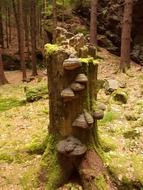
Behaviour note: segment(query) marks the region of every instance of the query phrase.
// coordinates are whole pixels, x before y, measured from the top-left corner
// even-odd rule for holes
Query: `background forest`
[[[9,0],[0,0],[0,116],[0,190],[83,190],[143,190],[143,76],[142,69],[143,61],[143,4],[142,0],[91,0]],[[55,142],[63,140],[56,130],[51,130],[52,123],[56,126],[56,121],[52,121],[51,112],[55,112],[55,120],[59,121],[58,105],[60,104],[54,101],[55,108],[51,108],[52,101],[56,100],[57,93],[61,86],[60,75],[54,73],[54,69],[58,69],[58,65],[62,64],[60,60],[66,59],[67,50],[71,53],[71,58],[77,58],[74,54],[78,55],[80,62],[85,66],[87,64],[85,73],[95,80],[95,92],[96,100],[91,103],[96,109],[89,109],[90,113],[94,110],[94,116],[96,120],[95,144],[92,142],[91,137],[86,130],[86,135],[90,137],[87,146],[87,153],[84,159],[87,161],[79,166],[77,161],[68,158],[67,160],[62,157],[65,167],[69,169],[66,172],[67,178],[63,174],[64,167],[60,171],[59,162],[55,149]],[[90,66],[91,61],[95,67],[98,63],[98,73],[97,78],[91,74],[95,68],[90,70]],[[60,54],[59,47],[64,48],[64,55]],[[67,106],[73,114],[80,108],[73,110]],[[68,112],[64,106],[60,112]],[[76,101],[79,108],[80,102],[85,101],[83,97],[82,101]],[[62,83],[67,83],[67,75]],[[51,67],[54,62],[57,67]],[[63,73],[59,68],[61,77]],[[72,169],[69,166],[74,165]],[[47,130],[48,125],[49,133]]]

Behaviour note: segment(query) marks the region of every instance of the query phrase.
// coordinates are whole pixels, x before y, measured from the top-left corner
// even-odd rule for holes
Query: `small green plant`
[[[118,115],[120,114],[112,111],[108,111],[110,112],[105,112],[104,118],[100,121],[99,120],[100,125],[103,125],[107,123],[112,122],[117,119],[118,119],[120,115]]]

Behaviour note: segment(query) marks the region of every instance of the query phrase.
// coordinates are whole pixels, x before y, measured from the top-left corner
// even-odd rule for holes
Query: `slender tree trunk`
[[[25,45],[27,49],[27,55],[29,63],[30,61],[30,46],[29,39],[30,41],[29,36],[29,25],[30,27],[29,20],[29,15],[25,10],[24,19],[25,33]]]
[[[15,0],[12,0],[13,9],[16,23],[17,29],[17,36],[18,48],[18,52],[20,52],[20,30],[19,21],[18,8],[17,9],[18,5],[17,7]]]
[[[53,43],[57,42],[56,41],[56,31],[57,23],[57,19],[56,6],[56,0],[54,0],[52,1],[53,5]]]
[[[3,28],[3,24],[2,13],[2,9],[1,0],[0,3],[0,44],[2,47],[3,49],[4,47],[4,39]]]
[[[23,12],[23,4],[22,0],[17,0],[20,2],[18,2],[19,18],[19,25],[20,29],[19,27],[20,33],[20,58],[22,73],[22,77],[23,81],[26,81],[27,78],[26,73],[26,66],[25,62],[24,49],[25,46],[24,41],[25,40],[24,37],[24,27]]]
[[[90,24],[90,44],[96,46],[97,46],[97,10],[98,0],[91,0],[91,9]]]
[[[36,7],[35,0],[31,0],[31,6],[30,4],[31,9],[31,13],[30,17],[31,21],[31,40],[32,56],[32,76],[36,76],[37,74],[36,59]]]
[[[9,38],[8,25],[8,8],[6,8],[6,15],[5,24],[6,28],[5,26],[6,30],[6,47],[9,48]]]
[[[2,57],[2,51],[0,46],[0,85],[2,85],[8,83],[8,82],[5,76],[4,71]]]
[[[11,31],[11,11],[9,7],[8,9],[8,20],[9,34],[9,44],[11,44],[11,34],[12,36]]]
[[[120,69],[123,73],[124,71],[125,73],[126,69],[130,68],[130,52],[131,36],[132,20],[133,3],[133,0],[125,0],[124,10],[123,21],[122,29],[121,44],[121,56]]]

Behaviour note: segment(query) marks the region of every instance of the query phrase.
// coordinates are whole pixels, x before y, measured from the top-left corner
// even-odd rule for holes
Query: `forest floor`
[[[128,93],[128,100],[126,104],[122,104],[114,101],[111,95],[106,95],[104,89],[99,90],[98,100],[106,105],[105,117],[99,123],[99,136],[100,136],[104,153],[105,164],[115,178],[116,182],[122,181],[124,185],[123,190],[132,190],[137,188],[141,190],[143,189],[143,112],[143,72],[138,64],[133,63],[131,68],[127,74],[116,73],[119,63],[119,58],[109,53],[103,49],[98,54],[104,58],[99,65],[99,79],[114,79],[126,83],[125,91]],[[29,83],[21,83],[21,73],[18,71],[5,72],[10,83],[1,87],[0,90],[0,190],[42,190],[42,187],[37,187],[35,179],[39,166],[41,155],[39,154],[29,154],[27,150],[34,144],[41,143],[45,137],[47,132],[48,120],[48,99],[41,99],[32,103],[25,103],[26,96],[25,98],[24,88],[25,86],[36,87],[42,83],[46,83],[46,77],[42,76],[42,71],[39,77]]]

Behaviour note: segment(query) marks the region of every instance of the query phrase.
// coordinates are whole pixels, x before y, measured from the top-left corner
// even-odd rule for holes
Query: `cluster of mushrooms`
[[[72,136],[69,137],[61,141],[57,144],[57,149],[59,153],[64,154],[70,156],[78,156],[83,155],[86,151],[87,149],[85,145],[80,142],[80,140]],[[72,124],[73,127],[77,127],[85,129],[88,129],[92,127],[95,119],[102,119],[104,115],[104,111],[105,109],[103,105],[102,107],[98,109],[99,110],[91,114],[86,110],[84,109],[83,113],[78,116]],[[83,73],[79,73],[76,77],[73,83],[68,87],[61,92],[61,97],[62,97],[64,101],[70,101],[75,98],[75,93],[80,91],[84,90],[88,81],[88,80],[87,76]],[[63,64],[64,69],[69,71],[72,70],[76,69],[82,66],[82,64],[79,58],[72,54],[69,58],[64,61]]]
[[[64,100],[65,101],[69,101],[75,98],[75,92],[79,92],[85,89],[85,85],[88,81],[88,80],[87,76],[83,73],[81,73],[77,75],[73,83],[68,87],[61,92],[61,96]],[[78,59],[75,55],[71,54],[69,58],[64,61],[63,64],[64,69],[69,71],[72,70],[73,70],[82,66],[82,65],[79,58]]]

